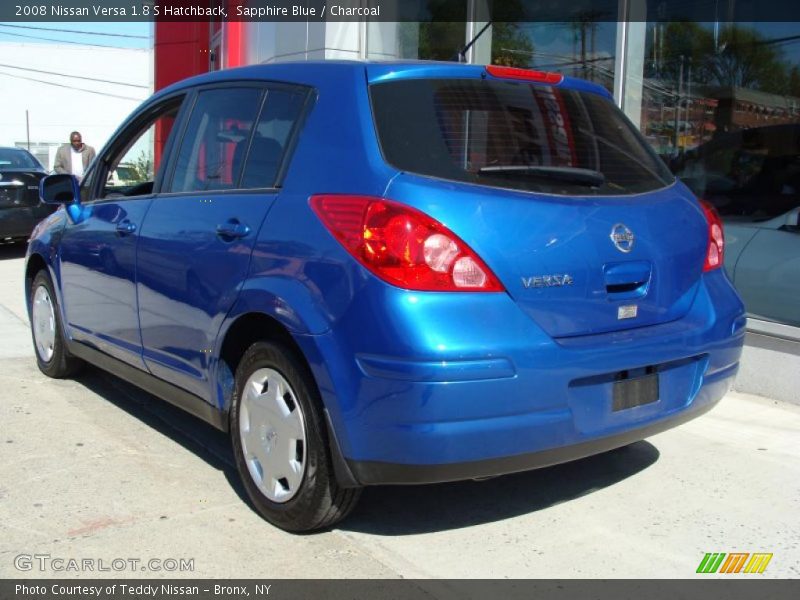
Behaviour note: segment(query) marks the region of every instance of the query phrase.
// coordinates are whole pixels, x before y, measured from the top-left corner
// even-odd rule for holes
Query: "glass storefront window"
[[[726,222],[726,270],[745,303],[748,314],[755,319],[800,327],[800,140],[800,37],[797,23],[691,22],[633,22],[625,25],[637,42],[626,49],[622,104],[629,116],[638,123],[647,140],[676,174],[698,196],[713,204]]]
[[[727,132],[800,122],[800,54],[796,46],[797,37],[788,35],[790,29],[796,32],[796,25],[788,23],[661,23],[649,22],[646,27],[644,71],[642,75],[642,98],[640,127],[658,153],[670,161],[700,147]]]
[[[496,64],[556,72],[592,81],[612,90],[614,79],[615,44],[617,24],[612,22],[596,21],[588,18],[571,22],[513,23],[493,23],[491,30],[491,63]]]
[[[460,0],[422,0],[419,5],[421,21],[415,22],[381,22],[371,21],[367,22],[366,58],[373,60],[412,59],[449,61],[458,59],[458,52],[466,45],[467,27],[467,2]]]
[[[467,27],[465,21],[459,22],[422,22],[418,23],[368,22],[367,27],[367,45],[366,58],[370,60],[394,60],[398,59],[450,61],[456,61],[458,52],[464,47]]]

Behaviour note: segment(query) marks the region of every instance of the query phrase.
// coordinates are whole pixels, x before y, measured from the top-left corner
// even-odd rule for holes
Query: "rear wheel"
[[[64,340],[64,335],[55,294],[50,276],[45,270],[41,270],[34,277],[30,292],[30,314],[32,335],[38,367],[45,375],[55,378],[63,378],[68,377],[76,373],[82,365],[82,361],[68,354]]]
[[[355,506],[361,490],[341,488],[335,480],[319,397],[309,371],[288,347],[273,342],[258,342],[249,347],[238,366],[235,379],[234,401],[230,418],[232,441],[237,467],[254,506],[265,519],[284,530],[299,532],[325,528],[345,518]]]

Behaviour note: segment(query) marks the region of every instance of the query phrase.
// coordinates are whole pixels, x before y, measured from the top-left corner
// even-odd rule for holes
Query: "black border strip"
[[[483,599],[500,597],[505,600],[564,599],[590,598],[594,600],[622,600],[635,599],[670,600],[692,598],[712,600],[750,600],[757,598],[772,600],[795,598],[799,586],[796,580],[765,580],[762,574],[746,574],[728,575],[721,579],[714,575],[694,575],[694,580],[639,580],[473,579],[466,580],[444,579],[344,579],[332,580],[310,579],[82,579],[0,579],[0,600],[52,598],[62,600],[151,598],[155,600],[175,599],[214,600],[235,597],[229,592],[237,585],[238,596],[273,600],[294,599],[360,599],[379,600],[390,597],[394,600],[461,599]],[[16,586],[26,586],[27,591],[17,590]],[[653,572],[658,573],[658,565],[653,565]],[[36,588],[45,593],[29,591]]]
[[[467,0],[444,2],[440,0],[272,0],[261,2],[245,0],[105,0],[101,3],[94,0],[51,0],[25,1],[16,0],[0,3],[0,21],[10,23],[93,22],[210,22],[214,21],[247,22],[354,22],[369,20],[375,22],[464,22],[468,17]],[[647,22],[779,22],[800,21],[800,3],[789,0],[489,0],[476,3],[473,18],[480,23],[490,20],[497,22]]]

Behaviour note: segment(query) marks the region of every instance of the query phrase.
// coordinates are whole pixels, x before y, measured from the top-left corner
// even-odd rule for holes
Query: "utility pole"
[[[679,154],[679,137],[680,115],[680,105],[683,94],[683,79],[684,57],[682,54],[680,57],[680,63],[678,83],[678,89],[675,107],[675,121],[674,125],[675,129],[674,140],[674,147],[676,156]]]
[[[27,149],[29,153],[30,151],[30,138],[29,117],[29,112],[27,108],[25,112],[26,116],[26,127]]]
[[[692,84],[692,59],[693,58],[689,57],[688,64],[687,82],[686,105],[686,116],[687,124],[691,124],[692,122],[691,108],[692,104],[692,92],[691,88]],[[692,130],[692,134],[694,138],[694,133]]]

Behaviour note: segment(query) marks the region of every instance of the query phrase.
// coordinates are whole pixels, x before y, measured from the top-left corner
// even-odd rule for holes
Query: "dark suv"
[[[9,147],[0,147],[0,242],[9,241],[25,241],[39,221],[53,212],[55,207],[39,201],[39,183],[46,175],[45,169],[34,156],[24,149]]]

